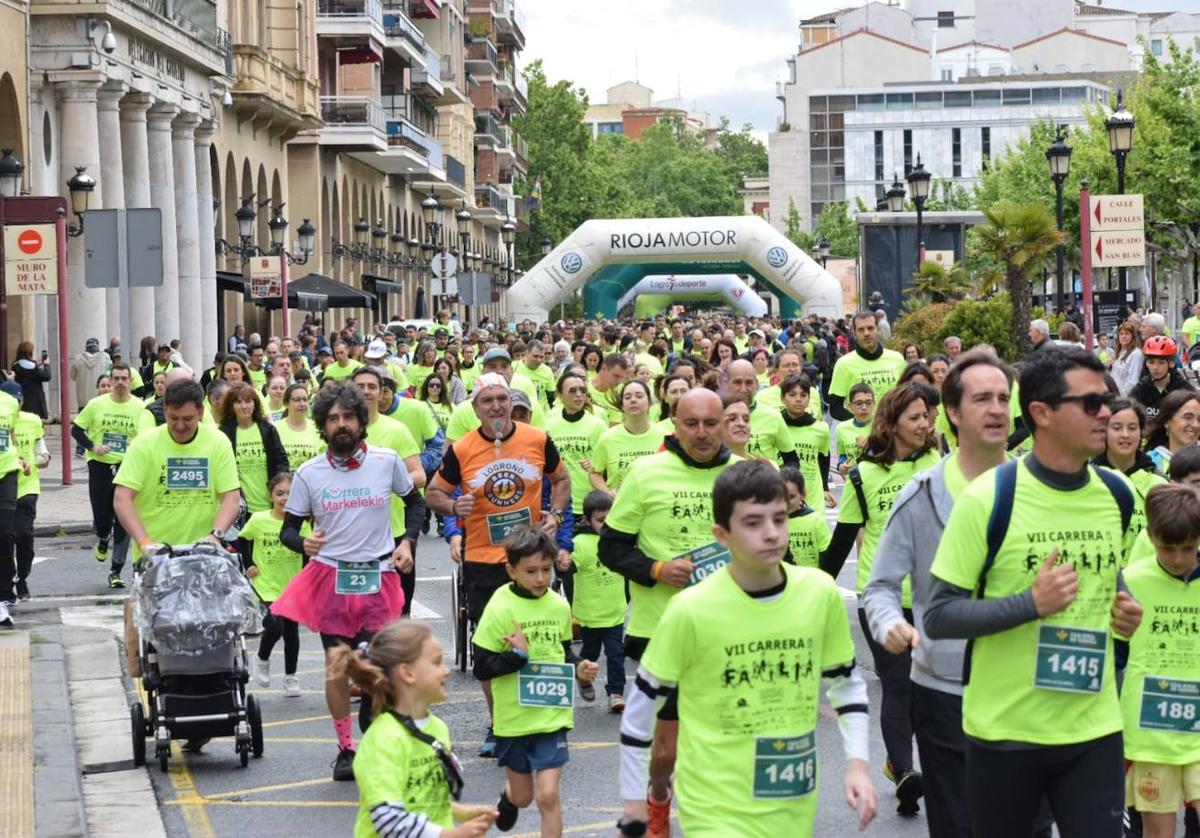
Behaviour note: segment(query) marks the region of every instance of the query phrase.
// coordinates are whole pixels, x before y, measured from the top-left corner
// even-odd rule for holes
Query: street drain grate
[[[118,772],[122,771],[133,770],[137,767],[132,759],[118,761],[86,764],[82,769],[83,776]]]

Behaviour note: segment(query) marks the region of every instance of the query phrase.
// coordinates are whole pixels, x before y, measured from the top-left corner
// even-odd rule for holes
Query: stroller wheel
[[[140,701],[133,701],[130,706],[132,746],[133,758],[135,766],[143,766],[146,761],[146,735],[147,731],[144,711]]]
[[[258,700],[254,695],[249,695],[246,700],[247,719],[251,733],[251,748],[254,758],[260,758],[264,751],[264,745],[261,710]]]
[[[249,760],[250,747],[249,743],[239,741],[236,745],[236,750],[240,760],[241,767],[247,767]]]
[[[167,773],[169,769],[169,750],[165,750],[159,749],[157,754],[159,762],[160,769],[163,773]]]

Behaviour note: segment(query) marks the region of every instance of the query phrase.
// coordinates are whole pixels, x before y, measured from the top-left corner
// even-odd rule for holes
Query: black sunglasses
[[[1103,408],[1112,404],[1113,396],[1106,394],[1091,393],[1086,395],[1068,396],[1062,396],[1057,401],[1058,405],[1065,403],[1077,402],[1088,416],[1096,416]]]

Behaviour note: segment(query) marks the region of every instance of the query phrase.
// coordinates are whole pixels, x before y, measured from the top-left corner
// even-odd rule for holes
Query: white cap
[[[473,384],[472,400],[484,389],[491,387],[502,387],[507,391],[509,388],[509,383],[503,376],[498,373],[485,373],[478,376]]]
[[[386,357],[389,353],[386,345],[381,339],[372,339],[365,353],[365,357],[371,359],[377,359]]]

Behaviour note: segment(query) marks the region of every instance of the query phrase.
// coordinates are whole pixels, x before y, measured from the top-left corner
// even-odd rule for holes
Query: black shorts
[[[506,563],[489,564],[464,561],[462,566],[468,616],[472,624],[476,625],[480,623],[484,609],[495,591],[505,586],[511,581],[506,568]]]
[[[323,649],[329,649],[341,645],[345,645],[354,650],[360,643],[369,643],[373,637],[374,632],[364,631],[358,633],[354,638],[331,634],[320,633],[320,637]]]

